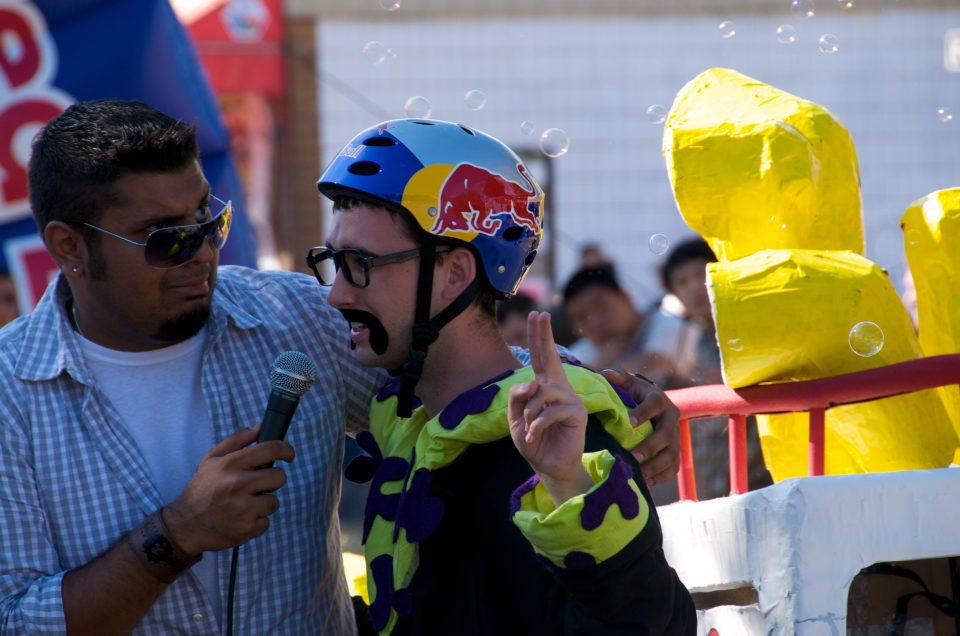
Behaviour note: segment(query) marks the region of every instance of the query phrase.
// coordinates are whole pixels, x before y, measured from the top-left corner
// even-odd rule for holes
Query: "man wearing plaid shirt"
[[[139,102],[105,100],[74,105],[48,125],[36,139],[30,165],[31,207],[46,244],[61,270],[35,309],[0,332],[0,634],[222,633],[225,617],[231,546],[245,544],[239,558],[233,622],[237,634],[352,634],[356,629],[341,567],[337,511],[344,428],[366,426],[369,398],[385,377],[359,366],[348,350],[347,327],[312,277],[216,265],[230,225],[231,205],[216,198],[200,169],[194,129]],[[252,445],[269,388],[266,373],[278,353],[287,349],[306,352],[320,368],[315,387],[303,397],[286,440]],[[665,426],[639,450],[652,458],[647,464],[656,481],[676,469],[676,410],[666,405]],[[647,398],[637,415],[641,420],[665,408],[662,392],[635,383],[632,390]],[[256,469],[278,460],[283,467]]]

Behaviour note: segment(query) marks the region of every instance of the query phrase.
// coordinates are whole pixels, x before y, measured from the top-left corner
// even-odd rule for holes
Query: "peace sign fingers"
[[[554,340],[551,323],[550,313],[533,311],[528,315],[528,346],[532,368],[538,381],[547,384],[559,383],[563,385],[567,383],[566,375],[563,369],[563,365]]]

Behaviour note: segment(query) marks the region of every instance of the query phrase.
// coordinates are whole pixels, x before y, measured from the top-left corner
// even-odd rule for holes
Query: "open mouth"
[[[355,349],[357,345],[365,339],[369,342],[370,347],[377,355],[381,355],[386,351],[388,343],[388,336],[381,322],[372,313],[351,309],[342,309],[340,311],[350,324],[351,348]]]

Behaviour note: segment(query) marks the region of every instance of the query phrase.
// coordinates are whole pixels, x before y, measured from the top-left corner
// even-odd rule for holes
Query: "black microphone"
[[[282,440],[285,436],[293,416],[299,404],[300,399],[309,389],[316,380],[317,370],[315,363],[306,354],[296,351],[285,351],[276,358],[270,372],[270,379],[272,388],[262,421],[257,443],[272,440]]]

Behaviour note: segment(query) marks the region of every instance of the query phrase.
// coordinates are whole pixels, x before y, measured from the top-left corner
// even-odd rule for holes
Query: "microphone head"
[[[295,396],[299,398],[306,393],[315,381],[317,374],[317,367],[310,357],[300,351],[285,351],[278,355],[274,362],[270,372],[270,380],[273,388]]]

